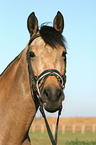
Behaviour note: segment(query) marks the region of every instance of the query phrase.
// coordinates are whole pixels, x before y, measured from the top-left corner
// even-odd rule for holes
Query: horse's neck
[[[1,100],[6,97],[7,98],[11,97],[10,98],[14,96],[14,98],[17,97],[21,97],[22,95],[22,99],[25,98],[26,98],[26,99],[31,97],[32,98],[30,90],[29,80],[28,67],[27,61],[26,58],[26,54],[27,48],[23,50],[21,54],[18,57],[17,56],[15,60],[10,63],[10,64],[3,73],[0,77],[0,96]]]
[[[22,60],[23,61],[22,57],[23,59],[24,57],[24,55],[23,54],[25,50],[21,53],[21,54],[12,61],[5,70],[0,77],[0,90],[2,90],[2,88],[4,93],[4,88],[6,88],[7,94],[9,90],[10,92],[11,85],[13,88],[13,84],[15,84],[16,80],[21,78],[22,72],[24,75],[25,70],[23,70],[27,68],[23,68],[22,70],[23,65],[26,65],[27,67],[27,64],[23,64]],[[27,61],[25,60],[24,60],[25,62]]]
[[[37,109],[35,105],[35,104],[31,95],[29,81],[28,66],[26,58],[26,49],[7,67],[7,68],[4,72],[0,77],[0,115],[3,117],[1,118],[0,119],[0,124],[2,124],[1,129],[0,128],[1,132],[0,132],[1,138],[5,132],[9,132],[7,133],[15,132],[14,133],[13,139],[15,135],[17,139],[18,138],[21,138],[17,140],[19,140],[23,139],[31,123],[34,118]],[[6,126],[6,122],[8,127],[4,128],[6,129],[2,131],[2,125],[3,126]],[[16,126],[14,125],[15,123],[16,121]],[[8,134],[5,136],[7,137]],[[19,133],[17,134],[18,131]],[[13,123],[13,127],[12,125]],[[19,131],[18,130],[19,128]]]

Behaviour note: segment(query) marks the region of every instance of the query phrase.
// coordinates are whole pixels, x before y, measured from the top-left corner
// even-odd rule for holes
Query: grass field
[[[58,144],[56,145],[96,145],[96,133],[86,132],[83,134],[79,133],[81,132],[74,133],[74,134],[70,132],[65,132],[67,133],[63,134],[60,132],[58,134]],[[30,131],[30,136],[32,143],[32,145],[51,145],[50,139],[49,138],[47,132],[42,133],[39,131],[34,132],[34,133]]]

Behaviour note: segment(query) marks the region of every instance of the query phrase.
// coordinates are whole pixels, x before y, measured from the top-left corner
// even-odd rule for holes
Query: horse
[[[30,34],[30,39],[24,50],[10,63],[0,76],[0,145],[32,145],[29,137],[29,130],[39,106],[41,101],[45,109],[49,112],[55,112],[59,110],[65,97],[63,90],[65,86],[66,78],[66,52],[67,54],[66,47],[66,43],[65,39],[62,34],[64,27],[64,19],[61,13],[58,11],[55,17],[53,22],[53,26],[43,25],[39,29],[38,24],[38,20],[33,11],[30,15],[27,20],[27,24],[28,30]]]

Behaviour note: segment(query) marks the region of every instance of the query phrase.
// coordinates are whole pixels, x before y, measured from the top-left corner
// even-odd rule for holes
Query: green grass
[[[74,133],[74,134],[70,132],[65,132],[67,133],[63,134],[60,132],[58,134],[58,145],[96,145],[96,133],[87,132],[83,134],[79,133],[81,132]],[[51,145],[50,139],[49,138],[47,132],[42,133],[39,131],[37,131],[33,133],[31,132],[30,131],[30,136],[32,143],[32,145]]]
[[[90,141],[84,142],[86,141],[80,141],[77,139],[74,141],[68,141],[64,144],[67,145],[96,145],[96,141]]]

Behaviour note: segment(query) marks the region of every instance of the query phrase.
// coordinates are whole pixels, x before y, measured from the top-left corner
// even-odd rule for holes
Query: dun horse
[[[66,53],[65,40],[62,34],[64,27],[64,20],[62,15],[59,11],[53,21],[53,27],[49,26],[44,26],[46,25],[41,26],[40,31],[38,28],[38,21],[33,11],[28,18],[27,25],[30,35],[30,39],[26,47],[8,66],[5,70],[0,76],[0,145],[31,145],[30,139],[28,135],[29,129],[32,123],[35,116],[37,110],[41,102],[46,110],[49,112],[54,112],[60,109],[63,99],[64,101],[64,96],[63,89],[65,85],[66,79]]]

